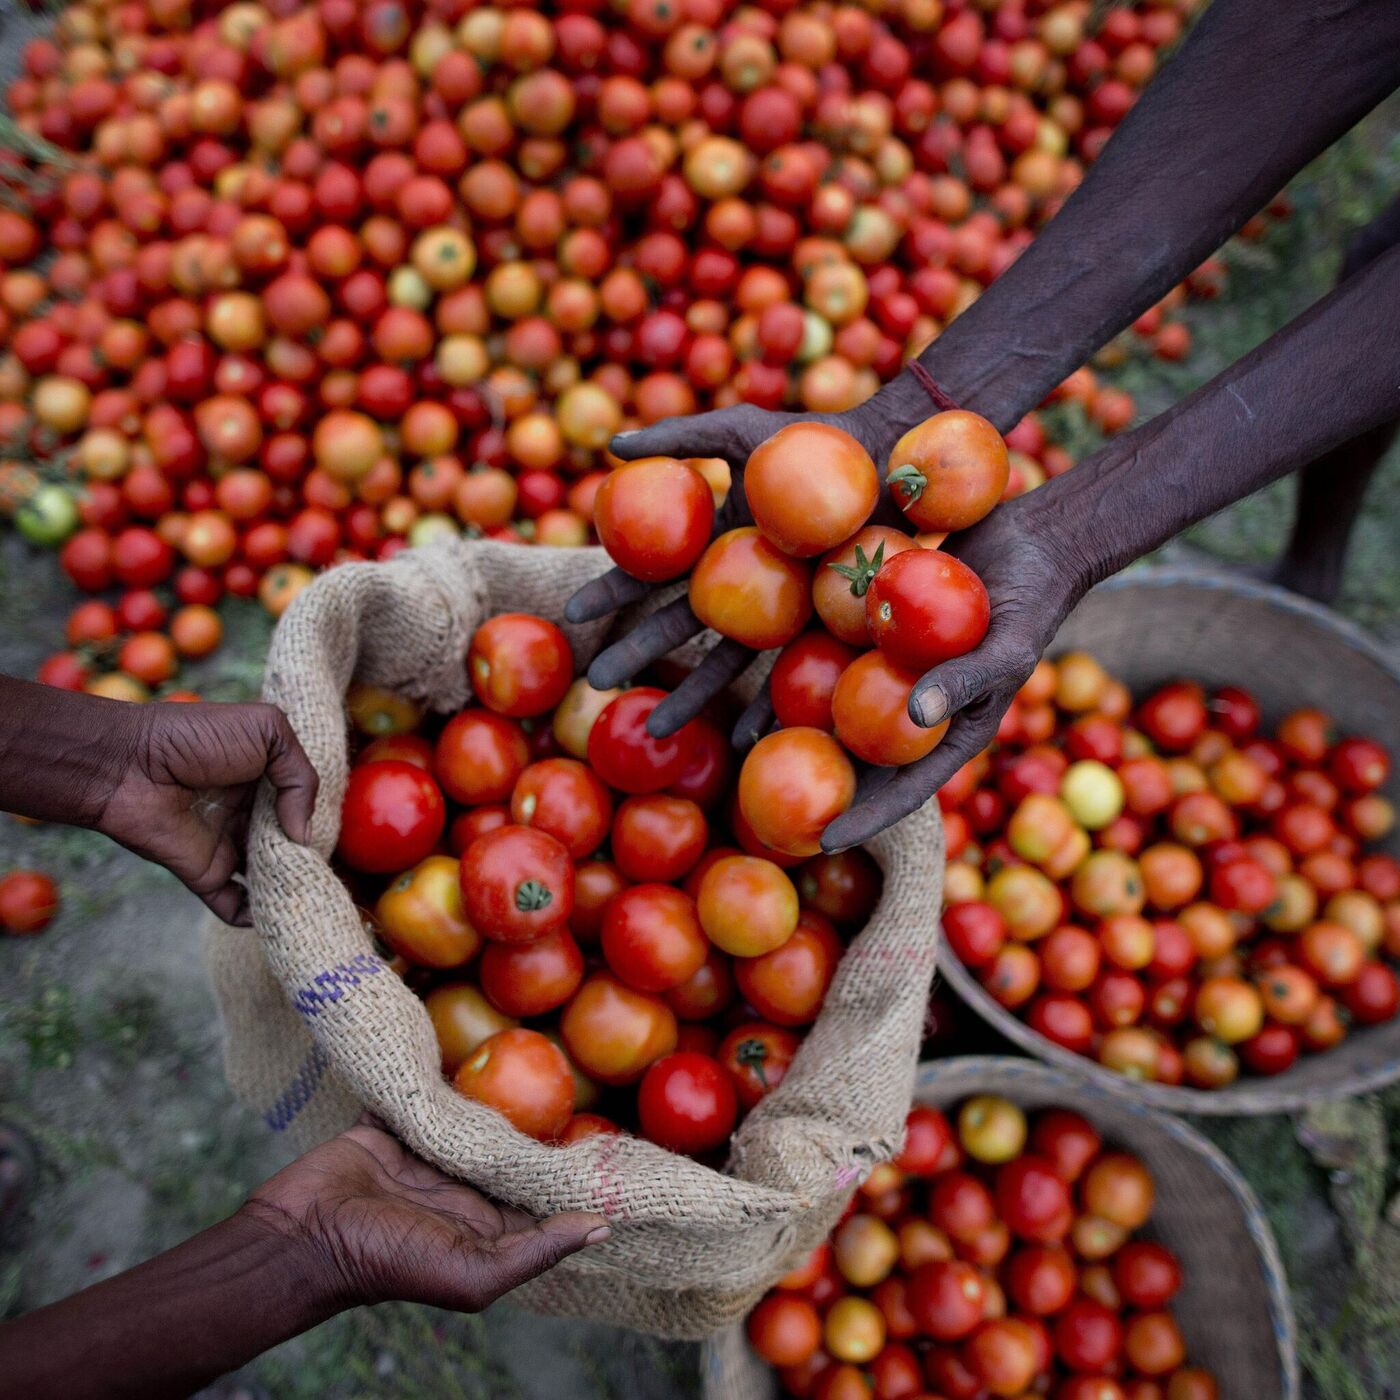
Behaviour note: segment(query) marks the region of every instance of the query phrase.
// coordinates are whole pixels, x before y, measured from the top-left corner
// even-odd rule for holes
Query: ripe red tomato
[[[983,901],[964,901],[949,905],[943,912],[942,929],[949,946],[958,958],[968,967],[979,968],[989,965],[1007,942],[1008,932],[1005,921],[997,910]]]
[[[1158,748],[1173,753],[1183,753],[1190,749],[1205,729],[1209,717],[1202,688],[1193,682],[1177,682],[1162,688],[1142,703],[1137,712],[1137,723]]]
[[[712,721],[702,715],[693,720],[686,728],[690,756],[679,778],[666,789],[671,795],[688,799],[703,808],[712,807],[729,789],[733,763],[733,752],[729,737]]]
[[[869,455],[857,441],[839,428],[817,422],[799,421],[783,428],[752,451],[744,470],[744,490],[754,521],[765,538],[788,556],[810,557],[834,548],[865,524],[880,495],[878,473]]]
[[[705,965],[710,949],[700,924],[694,901],[684,892],[664,883],[637,884],[616,895],[606,908],[601,929],[601,948],[610,969],[627,985],[643,992],[663,992],[688,982]]]
[[[647,1069],[638,1091],[637,1105],[642,1134],[668,1150],[696,1155],[715,1149],[727,1141],[737,1119],[738,1103],[734,1087],[720,1062],[703,1054],[681,1051],[660,1058]]]
[[[631,880],[673,882],[683,878],[704,852],[709,832],[704,814],[695,802],[668,793],[629,797],[619,806],[612,825],[611,842],[613,859],[624,875]]]
[[[431,776],[413,764],[400,761],[382,761],[358,765],[350,773],[342,806],[338,854],[353,869],[374,873],[401,871],[420,862],[432,852],[442,834],[447,816],[442,793]]]
[[[595,851],[607,837],[612,816],[612,799],[606,787],[585,764],[570,758],[547,758],[525,768],[517,780],[511,797],[510,816],[515,823],[545,832],[563,844],[571,857],[577,860]]]
[[[1008,1296],[1019,1310],[1038,1316],[1049,1316],[1062,1310],[1074,1296],[1078,1283],[1078,1272],[1071,1254],[1059,1243],[1023,1247],[1013,1253],[1006,1266],[1006,1285]]]
[[[784,728],[759,740],[744,761],[740,774],[738,796],[740,808],[751,830],[763,844],[786,855],[812,856],[821,850],[821,835],[829,823],[848,809],[856,791],[856,771],[841,746],[828,734],[813,728]]]
[[[574,906],[570,918],[570,930],[581,943],[591,944],[597,942],[607,906],[613,897],[627,887],[627,882],[612,862],[596,856],[576,863],[574,874]]]
[[[690,604],[699,620],[721,634],[758,651],[785,645],[803,629],[812,611],[810,568],[781,552],[754,527],[741,527],[719,535],[705,551],[692,572],[689,587]]]
[[[564,1004],[575,992],[583,979],[584,961],[578,946],[567,929],[557,929],[527,943],[488,942],[483,952],[478,973],[482,991],[499,1011],[514,1018],[540,1016]]]
[[[589,764],[609,787],[631,794],[648,793],[668,788],[681,779],[689,763],[694,732],[690,725],[663,739],[654,738],[646,729],[647,719],[667,693],[652,687],[634,687],[617,696],[600,712],[589,733],[587,751]]]
[[[1388,965],[1378,960],[1368,960],[1362,964],[1353,980],[1339,991],[1340,999],[1354,1022],[1361,1025],[1374,1025],[1394,1018],[1400,1010],[1400,980]]]
[[[877,572],[866,595],[867,618],[871,639],[896,666],[918,673],[972,650],[984,639],[990,622],[990,601],[980,578],[962,562],[936,549],[919,549],[902,553]]]
[[[917,676],[894,665],[879,650],[862,655],[846,669],[838,682],[832,701],[837,736],[850,752],[869,763],[882,766],[905,766],[927,755],[940,743],[948,727],[948,720],[928,728],[915,724],[908,714],[908,703]]]
[[[921,1332],[938,1341],[956,1341],[969,1336],[983,1319],[986,1301],[986,1286],[982,1274],[970,1264],[959,1260],[922,1263],[909,1275],[906,1298],[907,1304]]]
[[[1156,1242],[1135,1240],[1127,1243],[1114,1257],[1111,1264],[1114,1282],[1124,1301],[1131,1307],[1142,1309],[1158,1309],[1164,1307],[1176,1294],[1182,1284],[1182,1270],[1175,1256],[1164,1246]]]
[[[460,861],[463,906],[469,920],[485,938],[509,943],[528,942],[567,924],[573,905],[573,864],[564,845],[545,832],[518,825],[506,825],[476,838],[464,853]]]
[[[998,1170],[996,1178],[996,1200],[1001,1217],[1017,1237],[1041,1243],[1056,1242],[1067,1234],[1073,1218],[1073,1208],[1068,1189],[1050,1161],[1027,1154],[1007,1163]]]
[[[586,1075],[606,1085],[621,1085],[636,1081],[653,1061],[673,1051],[677,1042],[676,1016],[661,998],[630,988],[610,973],[595,973],[587,978],[563,1010],[559,1030],[570,1056]]]
[[[546,1141],[561,1134],[574,1109],[575,1084],[566,1055],[540,1032],[515,1027],[492,1035],[467,1057],[454,1076],[454,1085],[461,1093],[498,1110],[520,1132]]]
[[[1112,1310],[1091,1298],[1079,1296],[1055,1320],[1053,1331],[1055,1350],[1062,1363],[1074,1371],[1102,1372],[1110,1369],[1118,1357],[1122,1346],[1122,1328],[1117,1316]]]
[[[1005,492],[1010,473],[1010,462],[1006,444],[991,423],[976,414],[958,409],[938,413],[904,434],[891,451],[887,476],[896,503],[918,530],[933,533],[947,533],[967,528],[988,514]]]
[[[573,657],[567,638],[553,622],[530,614],[505,612],[486,621],[473,635],[466,664],[475,694],[488,709],[517,719],[544,714],[558,704],[573,681]]]
[[[1344,738],[1334,746],[1328,758],[1328,771],[1343,792],[1359,794],[1373,791],[1385,784],[1390,772],[1390,758],[1385,749],[1373,741],[1362,738]]]
[[[859,653],[822,629],[802,633],[784,648],[775,662],[769,678],[769,689],[775,715],[784,728],[811,728],[831,732],[833,725],[831,698],[840,675]]]
[[[741,1106],[746,1110],[750,1109],[782,1082],[800,1045],[800,1039],[788,1030],[759,1021],[748,1021],[733,1028],[719,1045],[715,1055],[728,1073]]]
[[[740,993],[759,1015],[780,1026],[798,1026],[810,1023],[818,1015],[842,954],[842,945],[832,924],[821,915],[806,909],[799,914],[797,926],[789,939],[775,950],[756,957],[739,959],[734,966],[735,977]]]
[[[681,577],[691,568],[709,543],[714,517],[714,499],[708,484],[690,465],[672,458],[653,457],[622,464],[604,477],[595,497],[593,522],[601,543],[617,565],[635,577],[652,583]]]
[[[951,1124],[940,1110],[917,1104],[907,1116],[905,1144],[894,1164],[908,1175],[925,1177],[952,1170],[961,1163],[962,1153]]]
[[[795,1367],[803,1364],[817,1352],[822,1338],[822,1323],[816,1307],[807,1299],[791,1293],[774,1293],[763,1299],[751,1312],[746,1324],[747,1336],[756,1353],[771,1366]]]
[[[901,531],[887,526],[867,526],[822,558],[817,568],[812,587],[814,608],[829,632],[848,645],[863,647],[869,644],[868,624],[865,609],[865,596],[875,575],[884,564],[901,553],[919,547],[917,542]]]
[[[59,907],[59,892],[53,880],[44,873],[34,870],[15,870],[0,879],[0,926],[12,934],[34,934],[40,932],[51,922]]]
[[[456,802],[469,806],[506,801],[529,760],[529,748],[523,731],[517,722],[489,711],[467,709],[452,717],[443,728],[434,750],[433,771],[445,792]]]

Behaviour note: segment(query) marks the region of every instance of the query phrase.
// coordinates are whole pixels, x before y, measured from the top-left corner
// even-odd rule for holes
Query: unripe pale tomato
[[[465,917],[461,900],[458,861],[450,856],[432,855],[401,875],[384,891],[375,907],[375,923],[385,942],[397,953],[416,964],[438,968],[455,968],[472,959],[482,941]]]

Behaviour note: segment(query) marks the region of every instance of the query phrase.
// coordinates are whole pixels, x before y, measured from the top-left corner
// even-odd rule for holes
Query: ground
[[[39,1145],[42,1168],[37,1192],[18,1231],[0,1251],[0,1318],[42,1304],[129,1266],[223,1215],[289,1154],[255,1116],[234,1101],[221,1075],[216,1017],[198,950],[199,909],[170,877],[87,833],[0,823],[0,869],[34,864],[61,877],[64,912],[42,937],[0,942],[0,1119],[27,1128]],[[1302,1122],[1279,1117],[1202,1124],[1242,1168],[1267,1204],[1294,1285],[1311,1396],[1321,1400],[1382,1400],[1400,1395],[1400,1217],[1394,1205],[1400,1149],[1400,1090],[1375,1099],[1325,1107]],[[695,1392],[693,1352],[633,1336],[536,1318],[502,1305],[475,1320],[399,1305],[347,1313],[209,1388],[210,1396],[323,1397],[674,1397]],[[1230,245],[1231,289],[1225,299],[1189,310],[1197,348],[1185,366],[1134,358],[1115,375],[1155,412],[1249,348],[1330,286],[1346,236],[1373,215],[1400,185],[1400,105],[1379,112],[1297,181],[1296,214],[1261,243]],[[1395,453],[1374,483],[1350,558],[1341,610],[1400,646],[1400,453]],[[8,534],[0,547],[0,669],[24,676],[52,648],[72,599],[50,556],[32,554]],[[1292,483],[1282,483],[1202,524],[1165,552],[1174,559],[1207,557],[1262,571],[1279,550],[1291,515]],[[212,699],[254,695],[269,628],[255,607],[246,604],[230,615],[229,643],[194,681]]]

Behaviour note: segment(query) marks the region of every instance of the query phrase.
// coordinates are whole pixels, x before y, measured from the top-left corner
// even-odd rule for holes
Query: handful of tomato
[[[737,810],[727,739],[712,715],[702,715],[667,740],[651,738],[644,723],[666,691],[653,685],[600,693],[577,679],[567,638],[552,622],[526,614],[504,614],[486,621],[472,637],[466,665],[477,702],[437,725],[399,696],[364,686],[353,687],[348,704],[353,726],[365,738],[346,785],[338,853],[351,886],[403,976],[422,996],[438,1036],[444,1072],[461,1092],[497,1109],[520,1131],[553,1142],[633,1128],[670,1150],[704,1156],[722,1150],[741,1116],[780,1084],[829,987],[843,950],[842,935],[863,925],[880,894],[880,871],[861,850],[799,862],[763,847]]]
[[[1165,685],[1134,706],[1127,689],[1084,652],[1040,664],[1008,713],[995,746],[959,772],[940,793],[950,853],[943,929],[950,947],[997,1001],[1054,1043],[1137,1079],[1207,1089],[1225,1087],[1243,1073],[1274,1075],[1341,1042],[1353,1027],[1385,1022],[1400,1012],[1400,861],[1366,847],[1391,831],[1395,811],[1379,790],[1390,775],[1390,757],[1380,745],[1363,737],[1337,737],[1331,718],[1315,708],[1289,713],[1268,735],[1253,696],[1233,685],[1210,692],[1190,680]]]
[[[895,1162],[874,1168],[831,1237],[757,1305],[747,1321],[748,1338],[758,1355],[778,1369],[786,1393],[802,1400],[983,1400],[987,1397],[1053,1396],[1055,1400],[1218,1400],[1218,1387],[1209,1372],[1188,1365],[1184,1342],[1169,1307],[1184,1280],[1181,1264],[1165,1245],[1132,1237],[1150,1221],[1155,1199],[1153,1178],[1139,1159],[1105,1145],[1091,1122],[1070,1110],[1046,1109],[1030,1119],[1007,1099],[981,1094],[962,1103],[952,1123],[939,1109],[917,1106],[908,1117],[906,1146]]]
[[[886,466],[886,479],[894,499],[920,534],[913,539],[894,528],[866,525],[880,497],[880,474],[864,447],[842,429],[818,422],[794,422],[758,446],[746,465],[743,484],[754,523],[710,537],[714,506],[698,471],[683,461],[658,457],[631,462],[610,475],[597,497],[595,519],[601,540],[620,567],[649,582],[690,574],[689,599],[697,618],[720,634],[758,650],[781,647],[769,686],[780,731],[760,741],[745,762],[739,799],[745,817],[765,844],[790,855],[815,855],[823,828],[851,805],[857,781],[852,757],[877,765],[907,765],[935,749],[947,724],[924,729],[908,716],[913,684],[926,670],[976,648],[988,631],[991,601],[976,572],[936,547],[949,531],[966,528],[985,516],[1009,490],[1010,460],[1006,443],[990,422],[957,409],[937,414],[899,439]]]

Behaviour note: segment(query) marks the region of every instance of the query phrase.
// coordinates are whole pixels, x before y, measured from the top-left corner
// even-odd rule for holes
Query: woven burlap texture
[[[377,962],[361,917],[329,864],[349,765],[344,695],[352,679],[385,685],[448,713],[468,702],[464,655],[473,628],[494,613],[522,609],[561,620],[566,597],[607,565],[600,551],[531,549],[486,542],[449,541],[401,555],[388,564],[338,566],[297,598],[277,627],[268,659],[263,696],[284,709],[321,778],[311,843],[300,847],[280,831],[267,790],[259,795],[249,839],[249,880],[256,935],[220,928],[209,936],[209,961],[224,1024],[228,1075],[236,1093],[301,1145],[323,1139],[369,1108],[421,1156],[503,1200],[540,1214],[572,1209],[601,1210],[614,1224],[613,1238],[542,1277],[515,1296],[542,1311],[596,1318],[671,1338],[701,1338],[741,1316],[769,1284],[829,1232],[858,1179],[897,1149],[910,1097],[934,962],[943,855],[941,823],[934,803],[868,847],[886,876],[881,904],[844,956],[828,998],[782,1086],[748,1116],[736,1135],[724,1174],[627,1135],[595,1137],[563,1149],[521,1136],[492,1111],[461,1097],[443,1079],[431,1024],[418,998]],[[564,626],[581,669],[602,641],[607,625]]]

